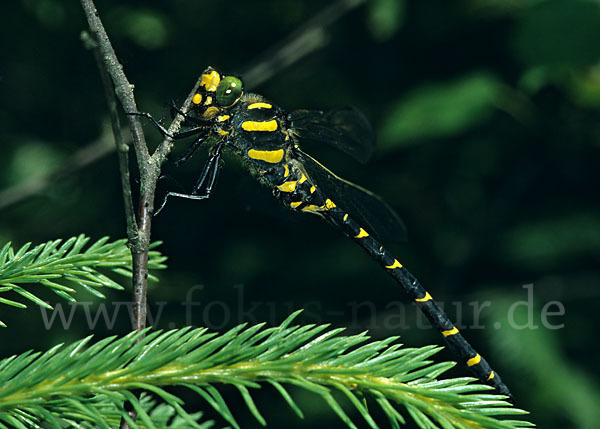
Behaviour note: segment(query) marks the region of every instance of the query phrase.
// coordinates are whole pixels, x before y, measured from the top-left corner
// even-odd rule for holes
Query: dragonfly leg
[[[195,140],[185,153],[181,156],[174,162],[176,166],[179,166],[188,161],[191,157],[194,154],[204,141],[206,137],[206,135],[202,135]]]
[[[193,190],[193,194],[200,191],[202,189],[204,189],[204,194],[207,195],[207,199],[211,195],[213,187],[216,183],[220,167],[221,151],[223,144],[223,142],[215,147],[214,153],[212,154],[207,163],[209,168],[206,168],[206,172],[203,171],[203,175],[198,181]]]
[[[147,118],[159,131],[163,136],[172,138],[173,139],[180,139],[188,137],[197,134],[202,131],[206,130],[207,126],[205,125],[199,125],[186,130],[174,133],[170,133],[165,127],[150,114],[146,112],[127,112],[126,115],[138,116]]]
[[[220,165],[221,151],[223,143],[219,143],[215,148],[204,167],[201,175],[190,194],[174,192],[168,192],[165,196],[160,206],[154,214],[155,216],[159,214],[166,204],[167,200],[169,196],[197,200],[202,200],[207,199],[211,196],[212,190],[216,182]]]
[[[174,101],[171,101],[170,106],[170,112],[173,119],[177,114],[178,114],[184,117],[186,121],[188,121],[197,125],[207,125],[210,121],[203,119],[191,116],[187,113],[183,112],[182,110],[177,107]]]

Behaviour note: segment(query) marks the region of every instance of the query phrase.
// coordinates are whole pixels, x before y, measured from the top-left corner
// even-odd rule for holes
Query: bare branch
[[[73,173],[89,165],[106,156],[114,150],[114,146],[104,133],[99,139],[85,146],[77,151],[62,165],[52,172],[31,179],[0,191],[0,211],[42,192],[48,186],[63,178],[68,177]]]
[[[150,156],[138,115],[129,117],[140,176],[140,197],[137,218],[134,218],[127,158],[127,148],[119,137],[120,126],[116,109],[116,99],[120,102],[126,112],[137,112],[132,86],[127,79],[112,47],[92,0],[80,0],[95,41],[94,46],[103,78],[118,150],[120,155],[120,164],[128,228],[128,236],[132,253],[135,329],[142,330],[146,323],[146,316],[148,260],[148,251],[151,233],[151,223],[154,205],[154,195],[162,164],[174,144],[168,137],[161,143],[154,154]],[[191,101],[200,83],[199,79],[182,107],[184,113],[191,107]],[[185,118],[178,114],[169,128],[170,132],[176,132]],[[113,83],[108,80],[109,75]]]
[[[327,44],[326,29],[350,11],[364,3],[367,0],[339,0],[324,9],[297,29],[284,39],[260,55],[253,66],[247,68],[243,74],[245,83],[248,88],[255,87],[266,81],[275,74],[312,52],[321,48]]]
[[[103,61],[100,52],[97,48],[97,44],[87,32],[82,32],[82,39],[93,51],[102,81],[109,111],[114,139],[118,156],[126,220],[128,237],[133,237],[138,235],[133,203],[129,169],[129,144],[123,141],[121,127],[117,107],[117,102],[113,85],[110,77],[107,71],[103,65]]]
[[[162,142],[155,151],[152,156],[155,162],[162,164],[173,147],[173,138],[165,137]],[[192,99],[197,92],[201,82],[201,77],[199,77],[195,84],[182,105],[181,112],[186,113],[188,112],[192,104]],[[178,113],[175,117],[168,130],[170,134],[174,134],[179,130],[184,119],[184,116]]]
[[[116,95],[124,109],[128,112],[137,111],[133,90],[133,86],[129,82],[124,73],[122,65],[120,64],[100,19],[98,13],[92,0],[81,0],[82,5],[92,34],[98,45],[97,47],[107,72],[111,77],[113,82]],[[147,147],[141,124],[138,117],[133,116],[129,116],[129,121],[132,132],[134,146],[140,171],[146,165],[150,156]]]

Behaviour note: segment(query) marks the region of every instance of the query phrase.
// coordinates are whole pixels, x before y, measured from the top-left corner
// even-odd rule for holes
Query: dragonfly
[[[382,240],[402,241],[406,234],[405,226],[396,212],[377,195],[336,175],[302,149],[305,143],[314,142],[332,146],[365,163],[373,152],[374,135],[367,119],[355,108],[343,108],[329,111],[303,110],[287,112],[260,95],[245,92],[241,78],[233,75],[224,75],[211,66],[201,74],[199,89],[192,99],[190,113],[183,114],[191,127],[176,133],[170,133],[148,113],[138,112],[129,113],[148,118],[164,135],[174,139],[196,137],[188,150],[176,162],[177,166],[186,161],[205,143],[211,146],[208,159],[191,193],[168,192],[156,213],[161,211],[170,197],[204,200],[211,196],[218,176],[223,150],[236,155],[254,178],[272,190],[274,197],[293,211],[317,215],[342,232],[366,251],[400,286],[441,334],[448,348],[480,381],[495,388],[497,392],[512,399],[512,395],[500,376],[480,354],[475,350],[419,281],[381,244]]]

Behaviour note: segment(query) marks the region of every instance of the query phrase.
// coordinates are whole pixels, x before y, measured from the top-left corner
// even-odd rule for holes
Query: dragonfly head
[[[201,75],[201,82],[197,93],[193,96],[192,103],[199,117],[203,119],[211,119],[234,106],[243,95],[243,83],[238,77],[232,76],[224,76],[212,67],[208,67]]]

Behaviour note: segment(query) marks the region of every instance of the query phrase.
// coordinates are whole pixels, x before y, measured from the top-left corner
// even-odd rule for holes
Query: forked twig
[[[131,197],[130,179],[127,154],[129,148],[121,139],[119,122],[116,107],[117,100],[126,112],[137,112],[133,90],[118,60],[96,10],[92,0],[81,0],[91,32],[91,38],[105,88],[120,162],[129,243],[133,259],[133,283],[135,307],[135,329],[140,330],[145,327],[146,313],[146,294],[148,250],[151,233],[151,219],[154,206],[154,195],[162,163],[172,148],[172,139],[166,138],[151,156],[148,150],[139,117],[128,114],[128,119],[132,133],[132,143],[135,151],[140,177],[140,200],[136,217]],[[188,110],[199,83],[199,80],[190,93],[182,108],[183,113]],[[169,128],[171,132],[177,132],[184,118],[178,114]]]
[[[128,115],[132,136],[132,143],[135,151],[140,177],[139,203],[137,217],[133,206],[128,159],[129,146],[122,142],[120,124],[117,112],[117,100],[126,112],[137,112],[133,90],[114,51],[92,0],[80,0],[91,31],[91,37],[87,37],[88,45],[92,45],[98,64],[108,102],[114,136],[119,157],[129,244],[132,255],[134,314],[134,328],[138,331],[144,330],[146,323],[147,281],[148,267],[148,255],[151,233],[151,221],[154,208],[154,195],[162,163],[172,148],[172,139],[166,137],[154,153],[150,155],[145,139],[139,117],[132,115]],[[187,112],[200,81],[198,80],[182,108],[182,112]],[[169,128],[170,132],[176,132],[185,118],[179,113]],[[135,421],[136,412],[128,408],[128,415]],[[124,418],[121,422],[121,428],[130,428]]]

